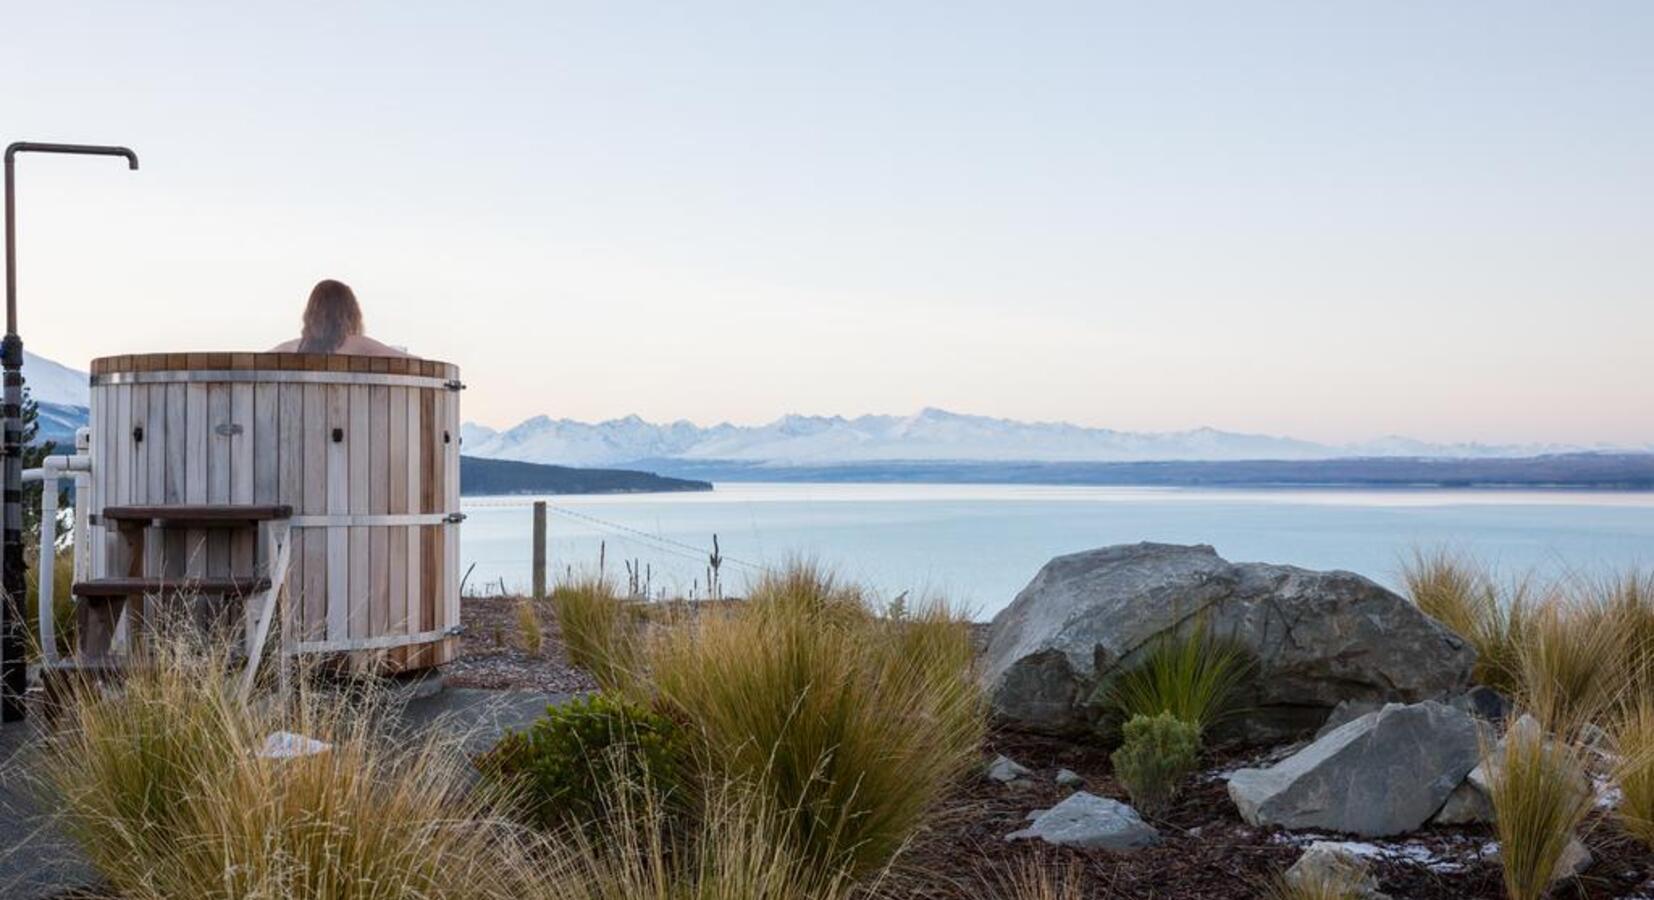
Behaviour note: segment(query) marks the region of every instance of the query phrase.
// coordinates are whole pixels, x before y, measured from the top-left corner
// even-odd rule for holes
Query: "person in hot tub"
[[[349,286],[336,280],[326,279],[317,283],[311,293],[303,315],[303,325],[300,338],[279,344],[270,352],[290,352],[392,357],[409,357],[413,355],[364,335],[363,316],[355,295]]]

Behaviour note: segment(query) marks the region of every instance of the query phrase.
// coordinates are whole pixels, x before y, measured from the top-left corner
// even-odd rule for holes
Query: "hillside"
[[[1313,487],[1336,486],[1383,488],[1430,487],[1505,487],[1654,490],[1654,453],[1571,453],[1509,459],[1374,458],[1309,460],[1081,462],[954,462],[894,461],[824,465],[766,465],[735,461],[646,460],[641,464],[675,476],[714,479],[719,481],[952,483],[1196,487]]]
[[[462,494],[469,495],[636,493],[662,492],[711,491],[713,486],[709,482],[666,477],[640,471],[578,468],[461,456]]]

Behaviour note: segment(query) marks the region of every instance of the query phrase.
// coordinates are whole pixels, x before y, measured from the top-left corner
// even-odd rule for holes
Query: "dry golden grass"
[[[1513,726],[1508,730],[1502,748],[1495,753],[1490,779],[1490,796],[1495,812],[1495,830],[1499,840],[1503,875],[1507,895],[1514,900],[1536,900],[1545,896],[1556,878],[1561,857],[1594,803],[1580,754],[1571,743],[1548,737],[1541,729]]]
[[[1283,874],[1270,879],[1264,886],[1262,896],[1267,900],[1365,900],[1367,894],[1358,875],[1346,870],[1337,870],[1310,876],[1301,876],[1289,879]]]
[[[878,877],[856,883],[842,870],[820,870],[807,864],[785,841],[787,814],[762,794],[726,782],[708,798],[692,827],[674,829],[671,817],[659,807],[637,802],[654,792],[617,789],[608,803],[609,816],[596,826],[523,842],[508,856],[508,869],[516,896],[529,900],[847,900],[852,896],[869,900],[878,896]]]
[[[1519,652],[1528,635],[1533,589],[1528,579],[1515,581],[1502,591],[1486,568],[1467,555],[1443,549],[1415,551],[1413,558],[1403,569],[1402,578],[1411,600],[1425,613],[1470,643],[1477,653],[1475,681],[1509,693],[1518,693],[1522,683]]]
[[[596,575],[571,578],[554,587],[551,598],[569,657],[574,664],[588,670],[605,690],[623,690],[633,685],[638,675],[640,634],[638,623],[609,581]]]
[[[1573,739],[1586,726],[1605,716],[1624,696],[1627,674],[1624,669],[1624,638],[1615,615],[1598,604],[1557,596],[1537,606],[1530,614],[1523,641],[1516,647],[1520,679],[1516,696],[1550,733]]]
[[[1622,827],[1645,846],[1654,849],[1654,698],[1644,693],[1622,713],[1612,733],[1614,749],[1619,758],[1614,767],[1613,777],[1623,796],[1616,813]]]
[[[975,765],[984,727],[983,703],[973,674],[974,652],[967,623],[940,604],[926,605],[898,621],[873,615],[858,591],[807,565],[796,565],[783,574],[759,581],[747,603],[704,615],[690,625],[662,633],[650,644],[648,676],[657,699],[697,731],[706,756],[725,778],[757,785],[775,807],[786,811],[787,840],[818,871],[870,872],[885,866],[933,810],[949,785]]]
[[[1023,860],[1006,875],[1002,875],[990,889],[999,900],[1081,900],[1085,897],[1083,868],[1077,860],[1072,861],[1059,874],[1041,858]]]
[[[90,862],[124,898],[448,898],[489,896],[500,886],[496,832],[501,827],[484,792],[470,790],[465,761],[454,741],[439,738],[391,740],[381,735],[371,697],[366,709],[302,690],[288,708],[269,701],[244,706],[237,697],[223,652],[172,644],[158,646],[116,694],[101,697],[93,690],[69,707],[62,727],[48,738],[41,776],[66,830]],[[333,745],[327,753],[292,759],[264,759],[258,753],[267,735],[279,730],[308,735]]]
[[[543,631],[540,624],[535,601],[524,597],[517,604],[515,611],[518,629],[518,637],[523,650],[530,655],[539,655],[543,646]]]

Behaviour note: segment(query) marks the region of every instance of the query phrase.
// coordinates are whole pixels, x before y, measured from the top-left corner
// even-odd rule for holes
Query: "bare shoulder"
[[[280,343],[267,352],[278,353],[284,353],[297,352],[300,342],[299,340],[295,339]]]
[[[348,354],[355,355],[409,358],[415,358],[413,355],[364,335],[352,335],[346,341],[345,345],[341,347],[340,351]]]

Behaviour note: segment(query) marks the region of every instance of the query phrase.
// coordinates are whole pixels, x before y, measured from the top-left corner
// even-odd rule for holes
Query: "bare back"
[[[410,354],[364,335],[348,335],[333,353],[342,355],[417,358]],[[300,352],[300,340],[294,339],[277,345],[269,352]]]

